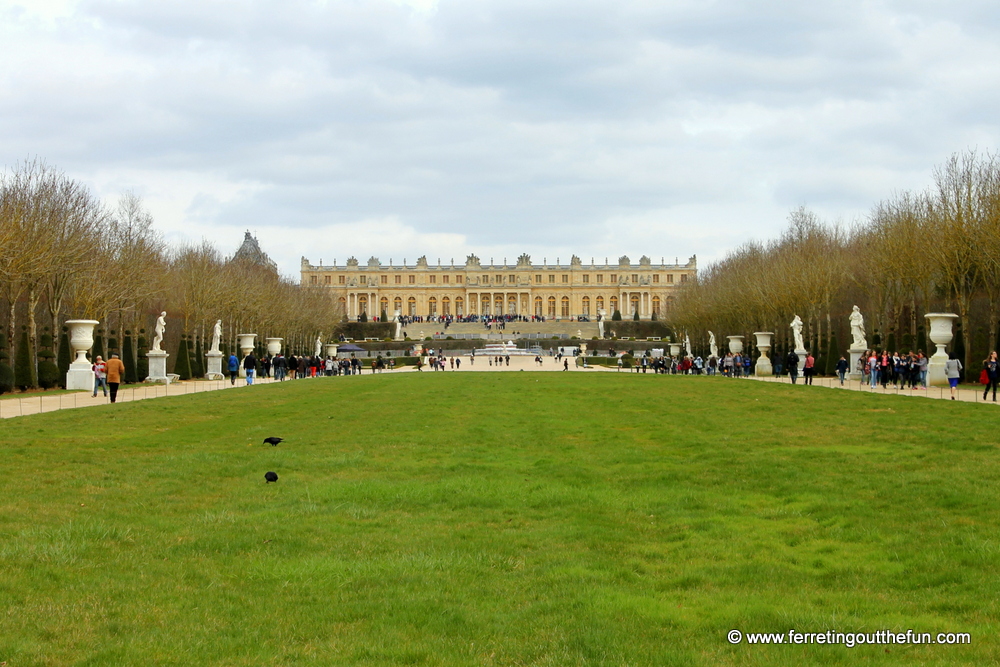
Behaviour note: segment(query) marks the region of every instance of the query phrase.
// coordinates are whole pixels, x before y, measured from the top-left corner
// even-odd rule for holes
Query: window
[[[380,283],[384,285],[389,283],[388,282],[388,276],[386,275],[381,275],[380,278]]]
[[[652,277],[652,283],[656,284],[659,283],[659,274],[653,274]]]
[[[564,317],[568,317],[570,314],[570,299],[564,295],[561,300],[561,315]]]
[[[482,283],[484,284],[488,284],[489,282],[489,276],[487,275],[483,275],[482,278]]]
[[[496,277],[496,283],[498,284],[502,284],[504,280],[504,278],[503,274],[497,274]]]
[[[507,308],[507,314],[516,314],[517,309],[516,296],[512,295],[508,297]]]
[[[464,282],[461,275],[456,275],[455,278],[455,284],[461,284]]]
[[[416,316],[417,312],[416,311],[416,300],[414,297],[410,297],[407,302],[407,312],[408,316]]]
[[[610,307],[612,311],[612,313],[617,310],[618,310],[618,299],[615,295],[610,298]]]
[[[367,297],[361,296],[358,301],[358,308],[359,314],[363,313],[367,315],[368,311]]]
[[[569,277],[567,274],[563,274],[562,277],[562,282],[563,284],[567,284],[569,281]]]
[[[548,317],[556,317],[556,301],[555,297],[548,297]],[[549,276],[554,277],[555,276]]]
[[[451,314],[451,305],[450,300],[447,296],[442,299],[442,315],[446,316]]]
[[[688,275],[686,274],[681,274],[681,282],[683,283],[687,281]]]
[[[618,276],[615,274],[611,274],[610,279],[610,283],[614,284],[618,282]]]
[[[464,301],[463,297],[456,297],[455,302],[455,313],[458,317],[464,315]]]
[[[340,297],[338,301],[339,306],[342,313],[342,314],[346,315],[347,312],[346,299],[345,297]]]
[[[378,315],[381,318],[384,312],[387,318],[389,316],[388,309],[388,298],[383,296],[380,300],[380,311]]]
[[[393,304],[394,308],[394,311],[400,311],[401,314],[402,312],[402,302],[401,298],[397,296],[394,300]]]
[[[599,284],[603,284],[604,280],[604,278],[603,274],[597,274],[596,281]]]
[[[590,298],[585,295],[582,299],[582,314],[589,317],[590,311]]]
[[[324,278],[324,284],[328,285],[332,284],[332,276],[328,275],[327,274]]]
[[[598,296],[596,299],[596,306],[597,310],[605,309],[604,308],[604,300],[603,296]]]
[[[433,275],[431,275],[430,277],[429,275],[429,280],[430,284],[436,284],[436,279],[437,277]]]
[[[547,281],[551,284],[555,283],[555,275],[553,274],[551,274],[547,277],[550,279]],[[554,317],[554,312],[553,315]]]
[[[338,283],[342,285],[346,283],[346,276],[344,275],[339,275],[338,278]]]
[[[481,299],[481,314],[486,315],[490,314],[490,301],[488,295],[483,295]]]
[[[674,281],[674,275],[672,274],[667,274],[666,277],[666,282],[671,285]]]
[[[536,297],[534,300],[534,314],[539,317],[543,315],[543,301],[541,297]]]
[[[402,281],[401,280],[402,276],[398,275],[394,276],[394,284],[398,284],[397,285],[401,284]]]
[[[629,313],[630,316],[635,314],[635,313],[639,312],[639,299],[637,295],[632,295],[630,301],[631,309]]]
[[[589,274],[584,274],[582,277],[582,281],[584,284],[588,284],[589,282],[589,278],[590,278]]]
[[[412,285],[413,283],[414,285],[416,281],[415,279],[415,275],[409,275],[408,278],[408,283]],[[411,313],[414,314],[416,313]]]
[[[659,316],[661,313],[661,301],[658,296],[654,296],[652,300],[652,308],[653,314]]]
[[[665,304],[665,310],[666,312],[670,312],[672,310],[674,301],[674,297],[667,297]]]
[[[310,276],[310,284],[314,285],[317,284],[317,276],[313,275],[314,276]]]
[[[631,281],[634,284],[638,284],[639,280],[638,278],[638,274],[632,274]]]
[[[437,314],[437,302],[436,298],[432,297],[428,300],[428,315],[433,316]]]
[[[536,274],[535,277],[535,282],[539,284],[542,283],[542,277],[540,274]],[[541,314],[539,313],[538,313],[539,315]]]

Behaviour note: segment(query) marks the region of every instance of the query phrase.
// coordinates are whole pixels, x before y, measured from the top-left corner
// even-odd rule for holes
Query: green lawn
[[[997,664],[1000,660],[1000,465],[997,461],[1000,415],[996,407],[726,379],[605,373],[425,373],[319,379],[73,410],[4,421],[0,526],[0,661],[10,665],[618,665]],[[730,629],[752,632],[899,631],[970,632],[973,643],[963,646],[753,646],[726,642]],[[270,434],[287,438],[278,448],[260,444]],[[265,486],[263,473],[278,472],[280,482]]]

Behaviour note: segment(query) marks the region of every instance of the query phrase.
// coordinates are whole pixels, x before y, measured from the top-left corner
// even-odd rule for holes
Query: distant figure
[[[265,476],[266,483],[277,482],[278,480],[278,475],[274,472],[270,471],[265,473],[264,478]]]
[[[263,444],[269,444],[275,446],[284,440],[283,438],[277,437],[269,437],[264,439]]]

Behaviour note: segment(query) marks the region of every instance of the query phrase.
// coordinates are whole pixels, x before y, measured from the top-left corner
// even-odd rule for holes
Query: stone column
[[[773,368],[768,353],[770,351],[773,332],[755,332],[756,342],[756,346],[760,351],[760,355],[757,360],[755,367],[755,375],[760,376],[769,376],[773,375]]]
[[[945,348],[953,339],[952,322],[959,317],[956,313],[928,313],[924,316],[930,321],[929,338],[936,345],[937,351],[929,358],[928,367],[928,376],[927,381],[929,386],[950,386],[945,371],[945,364],[949,358]]]
[[[74,360],[70,365],[66,378],[66,390],[84,390],[94,392],[95,378],[92,368],[92,364],[87,355],[87,351],[94,347],[93,332],[99,321],[95,320],[70,320],[65,322],[70,328],[69,342],[72,351],[76,356]]]

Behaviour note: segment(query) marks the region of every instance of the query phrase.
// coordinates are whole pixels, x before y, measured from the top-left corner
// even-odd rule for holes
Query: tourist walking
[[[956,390],[958,386],[961,373],[963,367],[960,361],[953,351],[949,356],[949,358],[945,365],[945,373],[950,385],[951,396],[951,400],[956,400]]]
[[[246,385],[252,385],[257,365],[257,361],[252,351],[251,351],[244,360],[243,365],[246,375]]]
[[[786,363],[790,379],[792,384],[796,384],[798,373],[798,368],[799,358],[795,351],[791,349],[786,358]]]
[[[987,375],[987,381],[984,391],[983,399],[985,401],[991,387],[993,393],[992,400],[996,403],[997,386],[1000,379],[1000,365],[998,362],[997,352],[993,350],[983,364],[983,368]]]
[[[803,370],[804,384],[811,385],[813,384],[812,380],[815,373],[815,359],[811,353],[812,352],[807,352],[807,356],[805,361]]]
[[[125,372],[125,368],[123,363],[116,352],[112,354],[106,365],[106,378],[110,393],[110,402],[115,404],[120,383]]]
[[[849,367],[849,363],[844,356],[841,356],[836,365],[836,371],[839,377],[840,383],[843,386],[845,382],[845,378]]]
[[[231,354],[228,360],[228,369],[230,376],[231,381],[231,385],[235,385],[235,382],[238,375],[239,365],[239,360],[235,354]]]
[[[92,366],[92,370],[94,374],[94,388],[92,397],[96,397],[99,389],[103,389],[104,396],[108,397],[108,387],[106,377],[106,365],[101,355],[99,355]]]

